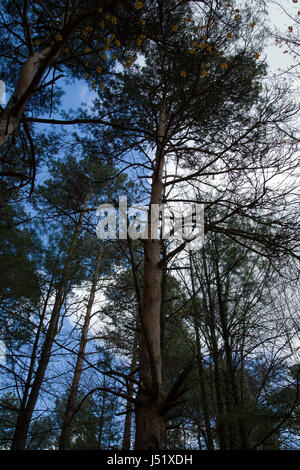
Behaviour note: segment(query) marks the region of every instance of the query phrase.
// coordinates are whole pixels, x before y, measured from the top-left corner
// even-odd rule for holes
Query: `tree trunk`
[[[144,244],[144,275],[143,308],[141,323],[140,374],[140,384],[137,396],[136,413],[136,429],[135,450],[158,450],[164,448],[166,419],[163,411],[165,398],[163,390],[162,377],[161,332],[161,279],[162,269],[160,264],[161,244],[160,240],[150,236],[151,230],[151,214],[150,219],[148,238]],[[164,159],[163,147],[165,115],[164,107],[162,105],[158,131],[158,142],[156,155],[155,168],[152,179],[151,197],[150,204],[162,204],[163,182],[162,183]]]
[[[218,253],[217,255],[215,264],[216,266],[216,278],[219,313],[224,343],[227,371],[229,386],[228,394],[230,395],[229,399],[230,403],[229,402],[230,411],[237,407],[240,414],[242,410],[241,405],[242,405],[237,384],[237,380],[232,355],[232,349],[230,343],[230,332],[228,327],[227,310],[227,305],[226,301],[230,285],[228,276],[225,291],[223,294],[221,277],[219,268]],[[238,430],[236,434],[240,437],[235,439],[234,446],[243,450],[248,450],[248,437],[246,427],[243,418],[238,416],[237,419],[237,426]]]
[[[59,442],[59,450],[63,450],[67,449],[69,445],[70,429],[74,413],[82,369],[87,341],[88,334],[91,318],[92,308],[94,303],[98,280],[99,271],[102,260],[103,250],[103,244],[101,245],[97,259],[96,266],[94,271],[90,293],[85,316],[84,324],[82,329],[80,342],[76,365],[75,368],[71,387],[64,414],[62,427]]]
[[[99,424],[99,428],[98,441],[99,449],[102,449],[102,443],[104,427],[105,417],[105,410],[107,393],[105,392],[103,392],[102,399],[102,403],[100,415]],[[105,375],[104,377],[104,388],[105,386]]]
[[[203,265],[206,287],[205,285],[206,291],[203,291],[203,300],[204,306],[207,316],[208,326],[210,335],[211,349],[211,353],[213,358],[214,368],[214,384],[216,399],[216,425],[218,438],[219,442],[220,450],[228,450],[227,444],[224,420],[224,401],[222,398],[224,394],[221,381],[220,362],[218,347],[218,343],[215,330],[216,326],[215,311],[215,305],[210,286],[211,281],[207,267],[207,263],[205,254],[203,251]]]
[[[46,312],[53,285],[53,277],[48,288],[48,289],[39,322],[31,355],[29,367],[23,395],[19,412],[16,424],[16,430],[22,428],[22,421],[26,407],[29,392],[33,374],[37,356],[38,346]]]
[[[31,95],[36,89],[32,87],[31,93],[21,106],[17,107],[19,102],[25,94],[25,93],[31,86],[37,71],[47,56],[51,48],[47,48],[40,52],[35,52],[30,55],[22,66],[18,80],[14,91],[4,110],[0,114],[0,146],[4,144],[7,139],[16,129],[19,125],[25,107]]]
[[[38,366],[28,399],[27,403],[23,410],[20,410],[11,448],[13,450],[24,450],[25,448],[29,427],[42,384],[50,358],[53,344],[57,331],[60,314],[66,291],[66,287],[67,275],[72,258],[72,256],[77,240],[85,209],[85,205],[84,208],[81,212],[79,219],[76,225],[73,237],[64,268],[61,280],[59,284],[49,324],[43,345]]]
[[[201,398],[203,409],[204,420],[206,432],[206,442],[208,450],[214,450],[214,445],[212,432],[209,415],[209,409],[207,396],[205,384],[204,371],[202,357],[200,339],[198,324],[196,317],[196,313],[197,309],[195,299],[196,301],[196,293],[194,281],[194,277],[192,259],[191,252],[190,254],[190,271],[192,287],[193,302],[194,326],[195,333],[196,339],[196,347],[198,370],[200,390],[201,394]]]
[[[124,428],[123,441],[122,450],[130,450],[131,444],[131,435],[132,413],[132,404],[130,399],[132,399],[134,390],[134,386],[133,382],[129,381],[127,389],[127,392],[129,399],[126,406],[126,415],[125,419]],[[136,369],[137,361],[137,352],[139,337],[139,332],[136,324],[136,329],[135,331],[133,348],[131,364],[130,371],[130,377],[132,377]]]

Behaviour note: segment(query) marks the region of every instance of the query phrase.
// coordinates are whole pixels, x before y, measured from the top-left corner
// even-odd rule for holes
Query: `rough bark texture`
[[[161,332],[161,279],[162,271],[160,262],[161,246],[161,240],[148,237],[144,244],[144,276],[143,307],[140,358],[140,385],[137,398],[136,413],[136,433],[135,448],[139,450],[147,449],[154,450],[163,448],[165,439],[165,416],[163,411],[165,399],[163,390],[162,375]],[[163,149],[165,114],[163,106],[162,106],[158,131],[158,142],[156,156],[156,163],[152,181],[151,204],[161,204],[163,192],[163,181],[162,183],[164,159]]]
[[[21,105],[17,106],[19,102],[29,88],[36,73],[41,64],[49,52],[50,48],[47,48],[39,53],[36,52],[29,56],[21,69],[17,83],[14,91],[4,110],[0,115],[0,147],[6,141],[7,137],[13,133],[19,125],[20,120],[29,98]]]

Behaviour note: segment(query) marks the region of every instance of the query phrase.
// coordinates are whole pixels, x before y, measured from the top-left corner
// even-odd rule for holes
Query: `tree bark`
[[[80,379],[81,377],[82,369],[87,341],[89,328],[91,319],[92,309],[94,302],[97,289],[98,277],[103,255],[103,245],[102,243],[98,256],[92,280],[92,283],[83,326],[81,334],[79,349],[71,386],[64,414],[61,432],[59,440],[59,450],[66,450],[69,446],[70,430],[76,404]]]
[[[166,418],[163,410],[165,399],[163,388],[162,377],[161,332],[161,280],[162,270],[160,262],[161,246],[161,240],[151,237],[151,216],[150,214],[149,234],[144,243],[144,275],[143,308],[141,327],[140,370],[140,384],[137,396],[136,413],[136,427],[135,450],[158,450],[164,448],[165,436]],[[150,204],[161,204],[163,192],[163,175],[164,157],[163,144],[165,132],[165,112],[164,105],[162,105],[160,115],[158,131],[158,140],[155,164],[155,170],[153,174]]]

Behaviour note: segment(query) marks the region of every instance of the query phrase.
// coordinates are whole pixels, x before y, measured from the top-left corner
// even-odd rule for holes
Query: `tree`
[[[82,249],[78,248],[79,237],[83,240],[82,235],[83,220],[86,215],[88,200],[93,201],[97,196],[93,191],[96,185],[95,180],[89,179],[88,174],[92,175],[94,165],[87,161],[80,163],[70,157],[64,163],[54,162],[51,170],[54,178],[48,180],[40,190],[40,195],[43,206],[38,209],[44,211],[47,207],[51,210],[47,215],[61,222],[61,232],[60,236],[61,251],[58,255],[61,261],[50,259],[50,269],[53,269],[55,274],[50,283],[31,356],[31,362],[26,380],[26,384],[12,446],[13,449],[20,449],[24,448],[31,420],[49,363],[53,344],[59,328],[59,322],[65,300],[73,283],[83,279],[86,271],[83,262]],[[38,363],[34,374],[34,368],[37,357],[36,353],[44,326],[50,295],[55,295],[49,322],[44,333]],[[86,257],[90,256],[91,250],[89,243],[82,246]],[[104,187],[97,184],[98,190],[102,191],[102,197],[104,197]],[[82,346],[86,342],[86,331],[83,337]],[[103,176],[105,171],[110,172],[111,168],[103,169]],[[84,349],[78,354],[83,355]],[[77,370],[77,380],[80,375]],[[96,174],[92,176],[97,179]],[[120,177],[121,183],[124,179]],[[109,191],[114,188],[110,187]]]
[[[117,397],[125,415],[123,446],[130,447],[132,409],[135,413],[135,449],[161,449],[167,446],[192,445],[190,437],[196,436],[199,448],[245,449],[266,444],[270,434],[275,435],[272,405],[268,407],[270,426],[263,437],[258,423],[266,410],[261,405],[272,387],[280,386],[278,374],[283,362],[279,331],[270,340],[271,328],[259,318],[260,313],[271,315],[260,295],[267,284],[262,273],[280,269],[293,259],[298,259],[298,216],[295,211],[297,197],[293,177],[295,173],[297,141],[290,132],[297,110],[286,90],[261,86],[267,68],[261,57],[264,37],[256,13],[214,0],[190,1],[115,2],[98,35],[97,17],[88,20],[88,25],[75,41],[75,57],[59,55],[50,63],[69,70],[70,75],[81,79],[83,71],[79,58],[85,39],[90,50],[86,81],[99,93],[91,116],[81,110],[61,119],[18,116],[11,128],[12,137],[5,133],[3,148],[12,152],[11,142],[17,135],[17,122],[30,126],[35,123],[82,125],[85,140],[74,134],[73,147],[75,158],[63,155],[63,161],[56,158],[51,166],[51,178],[37,193],[35,209],[50,219],[55,235],[48,238],[47,273],[53,272],[44,291],[56,295],[52,314],[43,308],[30,361],[31,372],[25,381],[31,402],[25,413],[20,413],[15,435],[18,448],[23,448],[35,407],[53,355],[53,344],[72,357],[71,370],[62,372],[67,390],[62,417],[61,448],[73,443],[72,427],[81,408],[100,392],[104,410],[108,394]],[[126,171],[140,183],[145,204],[158,208],[164,203],[177,216],[172,204],[199,203],[205,206],[204,230],[206,235],[206,247],[197,255],[190,254],[186,239],[179,243],[158,238],[159,212],[149,211],[145,233],[139,219],[131,227],[139,241],[105,242],[112,252],[120,253],[122,261],[114,263],[109,272],[108,307],[99,311],[99,319],[116,320],[111,330],[88,337],[91,313],[81,300],[77,306],[79,319],[73,331],[77,347],[69,347],[58,339],[58,325],[63,326],[72,297],[72,288],[92,277],[90,267],[96,265],[92,234],[99,182],[104,188],[101,201],[115,201],[113,180]],[[56,42],[63,44],[81,6],[56,34]],[[88,339],[95,353],[95,341],[101,341],[101,357],[96,363],[88,359]],[[84,366],[97,372],[94,383],[85,388],[80,386],[85,377]],[[42,64],[31,79],[34,83],[42,79]],[[97,277],[95,273],[89,300],[93,304]],[[103,359],[105,347],[114,353],[112,360]],[[263,351],[263,367],[252,353],[258,354]],[[83,445],[95,445],[84,433]],[[126,192],[125,181],[121,178],[119,190]],[[181,351],[180,360],[176,361],[175,346]],[[99,70],[104,81],[97,87]],[[123,33],[125,48],[118,48]],[[42,355],[36,369],[38,349]],[[95,436],[91,415],[90,431]],[[254,416],[250,427],[249,409]],[[20,99],[24,105],[26,90]],[[255,292],[259,299],[249,298]],[[50,41],[50,50],[57,50]],[[76,158],[81,151],[85,158]],[[119,360],[119,351],[126,356]],[[98,56],[101,44],[101,62]]]
[[[283,135],[278,133],[278,124],[292,117],[296,111],[293,105],[260,93],[259,76],[265,73],[264,63],[259,63],[259,45],[250,39],[252,29],[249,14],[231,16],[225,5],[214,8],[211,1],[205,6],[199,6],[199,16],[193,21],[193,13],[184,3],[170,22],[166,4],[160,4],[161,14],[159,18],[149,15],[148,21],[154,31],[160,30],[165,41],[168,37],[168,47],[162,47],[158,41],[152,41],[145,59],[145,66],[122,72],[108,82],[109,88],[98,105],[101,116],[108,105],[115,119],[127,126],[127,132],[121,130],[95,134],[103,143],[103,149],[109,155],[123,156],[130,149],[140,153],[131,163],[142,171],[141,178],[152,176],[149,194],[150,205],[174,201],[170,193],[183,188],[183,183],[196,187],[201,183],[206,190],[198,201],[207,205],[205,231],[222,233],[236,243],[248,246],[266,256],[275,256],[280,252],[294,252],[296,238],[293,217],[285,212],[285,195],[281,193],[277,202],[284,219],[280,222],[268,212],[268,216],[263,211],[270,209],[276,190],[268,186],[265,174],[267,168],[273,177],[279,167],[292,168],[293,162],[287,154],[279,156]],[[161,289],[162,269],[186,244],[162,256],[161,243],[149,231],[144,242],[144,275],[143,306],[139,377],[140,385],[136,403],[136,449],[158,449],[163,447],[167,415],[165,406],[168,399],[165,394],[162,372],[161,329]],[[251,222],[246,228],[233,229],[227,222],[236,214]],[[174,176],[164,169],[172,163],[179,168]],[[242,46],[231,40],[241,38],[244,33],[248,39]],[[225,214],[219,217],[215,210],[218,205],[226,207]],[[218,189],[212,180],[223,176],[223,182]],[[176,34],[177,25],[182,34]],[[124,99],[128,103],[124,112]],[[250,173],[252,183],[247,183]],[[208,191],[212,184],[215,190]]]

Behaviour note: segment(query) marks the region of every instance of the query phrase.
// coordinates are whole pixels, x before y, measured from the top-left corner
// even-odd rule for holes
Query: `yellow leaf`
[[[192,55],[193,54],[195,54],[195,49],[191,49],[187,52]]]
[[[178,25],[174,25],[172,28],[173,33],[174,32],[178,31],[179,26]]]
[[[187,77],[187,73],[184,71],[180,71],[180,76],[186,78]]]
[[[62,41],[62,38],[61,34],[57,33],[59,34],[56,34],[55,39],[58,41]]]
[[[85,79],[88,79],[89,78],[89,74],[86,73],[84,76]]]
[[[137,45],[140,46],[141,46],[142,42],[142,40],[141,39],[137,39]]]
[[[233,33],[228,33],[227,36],[227,38],[231,39],[233,37],[232,34]]]
[[[221,65],[221,67],[224,71],[225,70],[228,68],[228,63],[227,65],[224,61]]]
[[[87,46],[84,50],[84,53],[88,53],[87,54],[92,50],[88,47]]]
[[[203,78],[206,78],[207,74],[207,71],[205,70],[203,70],[201,74],[202,79]]]
[[[259,53],[256,52],[254,55],[254,57],[257,61],[259,57]]]
[[[136,10],[137,9],[141,9],[143,6],[143,2],[141,1],[137,1],[135,5]]]
[[[256,23],[257,22],[252,22],[250,25],[251,29],[253,29],[255,27]]]
[[[142,23],[143,26],[145,24],[145,20],[142,18],[140,18],[140,22]]]
[[[118,46],[116,47],[120,47],[121,43],[120,40],[116,39],[115,42],[115,44]]]
[[[100,75],[102,72],[102,68],[99,66],[97,66],[96,70]]]
[[[133,57],[129,57],[128,63],[124,66],[128,68],[132,65],[133,61],[134,63],[134,58]]]
[[[240,16],[239,15],[235,15],[234,17],[234,21],[238,21]]]
[[[103,8],[98,8],[98,12],[101,13],[103,12]]]

